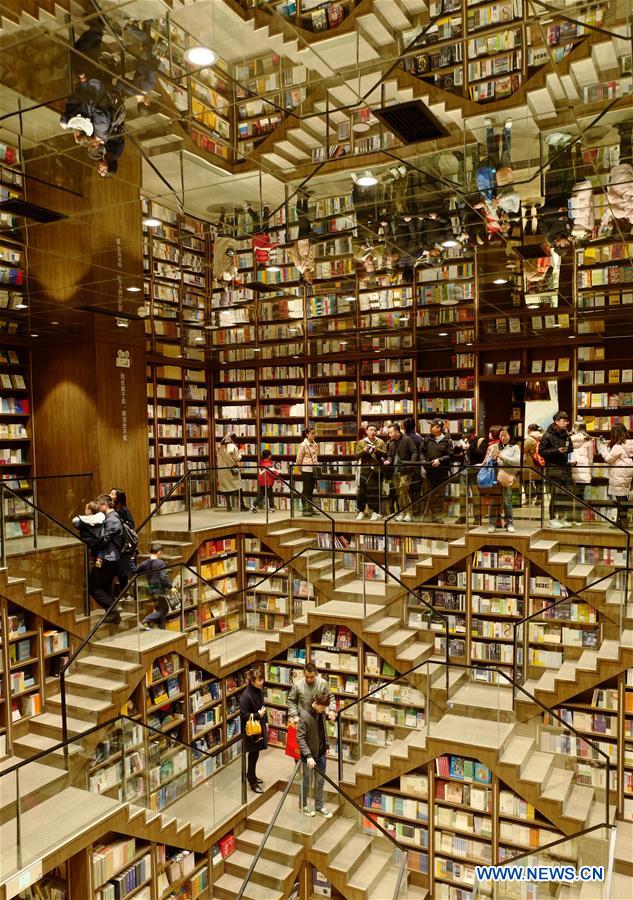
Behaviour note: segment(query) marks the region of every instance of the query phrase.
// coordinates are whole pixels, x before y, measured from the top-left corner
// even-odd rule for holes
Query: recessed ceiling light
[[[53,319],[50,323],[51,325],[56,326],[60,324],[59,321],[53,321]]]
[[[567,338],[571,339],[575,339],[576,335],[575,334],[571,334],[567,336],[569,337]]]
[[[368,170],[367,170],[364,175],[359,176],[357,179],[357,183],[361,186],[375,186],[378,182],[378,178],[374,175]]]
[[[342,345],[347,345],[348,343],[349,342],[344,340],[339,342]]]
[[[440,331],[439,336],[448,336],[448,333],[446,332],[441,332]]]
[[[553,327],[558,328],[562,327],[560,323],[556,322],[557,323],[554,323]]]
[[[39,337],[39,334],[37,333],[32,333],[31,332],[30,337],[35,338]]]
[[[266,266],[266,271],[269,272],[274,273],[279,272],[281,271],[280,267],[273,264]]]
[[[260,348],[253,348],[253,352],[261,352]]]
[[[500,277],[493,280],[493,283],[499,285],[508,283],[508,279],[501,277]]]
[[[159,219],[152,217],[148,217],[143,220],[143,226],[151,228],[158,227],[161,225],[161,221]]]
[[[195,46],[188,49],[185,53],[185,59],[190,63],[196,66],[211,66],[215,64],[218,58],[217,53],[210,48],[203,46]]]
[[[204,337],[200,336],[198,337],[196,337],[195,340],[197,342],[202,342],[205,340]]]
[[[366,122],[361,121],[353,124],[351,129],[356,133],[364,133],[370,129],[370,124]]]
[[[443,241],[441,245],[442,246],[446,248],[453,248],[458,246],[459,245],[457,241],[452,239],[448,239],[448,240]]]
[[[346,302],[351,302],[355,301],[355,296],[351,295],[349,295],[344,298]]]
[[[467,341],[466,346],[472,346],[472,342],[468,342]]]
[[[20,304],[16,304],[15,309],[27,309],[28,307],[28,305],[24,303],[18,303]]]
[[[140,292],[141,290],[141,288],[137,286],[131,286],[126,288],[126,291],[131,292]]]

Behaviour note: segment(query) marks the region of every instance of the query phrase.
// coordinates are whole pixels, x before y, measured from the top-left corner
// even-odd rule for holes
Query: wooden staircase
[[[244,896],[252,900],[282,900],[287,896],[300,865],[305,860],[311,862],[349,900],[388,900],[394,893],[399,870],[393,859],[393,845],[385,838],[364,834],[349,805],[339,807],[337,796],[330,792],[328,796],[328,807],[333,814],[332,818],[310,817],[301,812],[295,786],[288,795],[258,862]],[[246,817],[245,830],[236,837],[237,852],[228,857],[224,875],[214,884],[214,896],[231,900],[235,897],[283,793],[278,790]],[[402,897],[424,898],[427,891],[407,883],[407,893]],[[406,883],[411,877],[405,872]]]
[[[350,766],[346,764],[341,786],[352,798],[359,798],[365,793],[398,776],[426,764],[442,754],[450,753],[474,757],[490,768],[495,774],[557,826],[564,833],[569,835],[602,822],[605,818],[605,805],[599,798],[600,790],[593,787],[574,783],[572,770],[565,768],[565,755],[539,749],[536,725],[530,726],[514,721],[476,719],[449,711],[431,725],[431,732],[416,731]]]

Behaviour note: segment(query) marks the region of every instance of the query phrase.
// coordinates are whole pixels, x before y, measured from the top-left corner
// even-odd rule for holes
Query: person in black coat
[[[444,490],[439,486],[449,478],[450,468],[453,458],[451,437],[444,432],[444,424],[441,419],[433,419],[430,428],[431,433],[425,437],[421,447],[420,455],[429,485],[430,493],[428,499],[429,510],[433,522],[442,523],[442,517],[444,513]]]
[[[573,451],[573,446],[568,428],[570,419],[565,411],[557,411],[553,417],[553,422],[544,433],[539,444],[539,451],[546,464],[545,474],[551,481],[549,486],[550,492],[549,523],[551,528],[571,527],[569,519],[571,512],[573,485],[571,477],[571,455]]]
[[[267,749],[267,714],[264,702],[263,686],[264,682],[264,671],[262,667],[255,666],[248,672],[249,683],[242,693],[240,699],[241,729],[245,748],[248,756],[247,773],[247,779],[252,791],[256,793],[262,793],[262,780],[256,776],[256,767],[260,752]],[[246,732],[246,725],[252,715],[260,723],[262,730],[261,735],[255,736],[249,736]]]

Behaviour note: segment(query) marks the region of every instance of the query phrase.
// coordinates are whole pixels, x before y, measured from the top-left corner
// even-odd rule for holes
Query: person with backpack
[[[545,462],[545,472],[550,481],[549,527],[557,529],[571,527],[569,516],[571,508],[571,495],[573,491],[573,486],[571,478],[571,458],[573,447],[568,429],[569,421],[569,415],[560,409],[553,415],[553,422],[547,429],[540,442],[539,451]]]
[[[441,486],[450,476],[450,465],[453,459],[451,437],[445,433],[444,422],[440,419],[433,419],[430,424],[430,433],[424,437],[420,450],[420,459],[423,464],[429,486],[428,508],[433,522],[442,524],[445,504],[444,490]]]
[[[129,567],[127,560],[122,563],[122,556],[121,551],[124,543],[123,524],[120,517],[113,507],[112,501],[109,495],[103,494],[96,499],[98,511],[104,514],[104,520],[101,534],[95,542],[94,549],[102,560],[101,566],[95,565],[90,572],[89,581],[89,591],[95,602],[105,610],[110,607],[114,599],[113,583],[115,578],[127,585],[127,574]],[[120,621],[120,612],[115,608],[105,620],[117,625]]]
[[[166,617],[170,610],[167,597],[173,586],[167,572],[166,564],[162,558],[163,547],[159,542],[153,542],[150,546],[150,558],[146,560],[137,566],[132,562],[132,570],[135,575],[146,575],[150,595],[153,605],[153,611],[143,618],[142,626],[145,630],[149,630],[152,623],[157,622],[159,628],[164,630],[166,626]]]
[[[543,497],[543,482],[542,473],[544,462],[540,455],[539,448],[543,433],[539,425],[534,423],[528,425],[523,447],[523,456],[522,460],[523,470],[522,474],[523,486],[526,496],[528,505],[534,504],[541,505]]]

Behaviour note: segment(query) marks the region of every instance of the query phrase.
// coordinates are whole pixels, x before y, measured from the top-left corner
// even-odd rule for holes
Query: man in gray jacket
[[[317,695],[323,694],[327,695],[328,718],[332,721],[336,718],[336,712],[335,697],[330,691],[326,680],[320,676],[314,663],[307,663],[304,667],[304,675],[295,681],[288,695],[288,718],[291,723],[298,724],[301,712],[311,708],[312,702]]]
[[[323,692],[315,696],[309,708],[301,710],[297,732],[297,739],[303,763],[303,768],[301,790],[301,805],[303,813],[309,816],[315,816],[315,811],[325,818],[331,818],[332,814],[324,805],[324,779],[321,773],[325,772],[326,766],[327,740],[325,730],[325,714],[328,702],[328,692]],[[315,803],[313,807],[310,801],[311,781],[315,783]]]

